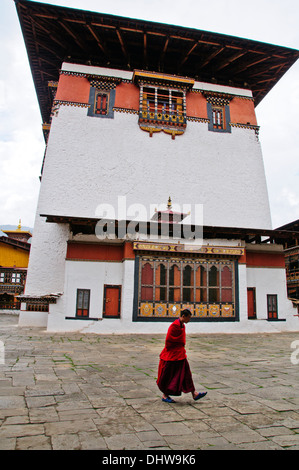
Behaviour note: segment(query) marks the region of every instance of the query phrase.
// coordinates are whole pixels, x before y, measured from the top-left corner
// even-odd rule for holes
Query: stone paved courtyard
[[[164,344],[164,335],[94,335],[49,333],[41,328],[21,328],[17,326],[18,316],[0,315],[0,339],[4,344],[4,364],[0,364],[0,449],[54,449],[146,450],[257,449],[299,449],[299,364],[291,363],[291,353],[295,359],[299,357],[291,346],[293,341],[299,341],[299,332],[289,333],[242,335],[192,335],[192,322],[187,327],[187,352],[195,384],[199,390],[208,390],[208,395],[195,403],[189,394],[177,398],[175,404],[163,403],[156,382],[159,354]]]

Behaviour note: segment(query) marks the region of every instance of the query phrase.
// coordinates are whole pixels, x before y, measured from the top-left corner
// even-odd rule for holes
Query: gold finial
[[[17,230],[21,230],[21,219],[19,219],[19,223],[17,229]]]
[[[167,205],[168,209],[171,209],[172,205],[171,197],[169,196]]]

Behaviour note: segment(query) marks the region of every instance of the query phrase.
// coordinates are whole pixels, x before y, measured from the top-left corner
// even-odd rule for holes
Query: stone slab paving
[[[17,316],[1,314],[0,319],[0,339],[4,345],[5,358],[0,367],[0,450],[7,450],[137,450],[184,451],[207,450],[281,450],[299,450],[299,364],[291,363],[292,342],[299,339],[299,332],[245,335],[192,335],[192,323],[187,326],[187,352],[195,383],[199,390],[207,390],[209,394],[202,400],[194,402],[189,394],[176,398],[176,404],[163,403],[156,382],[159,354],[164,344],[164,335],[95,335],[48,333],[42,328],[19,328]]]

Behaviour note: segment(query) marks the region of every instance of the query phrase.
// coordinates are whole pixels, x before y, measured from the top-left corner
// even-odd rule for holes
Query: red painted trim
[[[248,252],[247,250],[246,255],[246,265],[249,267],[276,267],[285,268],[285,258],[283,253],[270,253]]]
[[[116,88],[115,107],[124,108],[130,109],[138,111],[139,109],[139,102],[140,88],[132,84],[126,83],[120,83]]]
[[[246,264],[246,258],[247,254],[246,250],[244,250],[244,254],[239,257],[238,262],[240,264]]]
[[[257,125],[257,121],[255,113],[254,103],[252,100],[248,100],[238,97],[234,97],[230,103],[230,112],[231,122],[234,123],[244,124]]]
[[[88,104],[89,98],[90,87],[90,83],[87,78],[70,75],[61,74],[59,80],[58,86],[55,98],[57,100]]]
[[[123,245],[111,245],[105,244],[105,245],[93,243],[82,243],[70,242],[68,243],[66,259],[69,260],[76,260],[99,261],[117,261],[121,262],[124,259],[135,259],[135,255],[132,247],[132,243],[127,242]]]
[[[123,255],[124,259],[135,259],[135,253],[133,249],[133,243],[131,242],[125,242],[124,247],[124,253]]]
[[[186,115],[189,116],[208,119],[206,100],[202,94],[198,93],[190,93],[190,92],[186,94]]]
[[[59,80],[55,99],[63,101],[78,103],[88,104],[89,100],[90,84],[88,78],[73,75],[61,74]],[[230,118],[232,123],[257,125],[253,100],[245,100],[235,96],[230,103]],[[139,100],[140,88],[133,84],[123,82],[116,86],[115,108],[131,109],[137,111],[139,110]],[[200,93],[196,93],[188,92],[186,96],[186,112],[187,116],[202,118],[206,119],[208,118],[206,102],[206,98]]]

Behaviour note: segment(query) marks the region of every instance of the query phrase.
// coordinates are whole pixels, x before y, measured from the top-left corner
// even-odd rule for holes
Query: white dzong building
[[[299,318],[287,296],[283,243],[294,234],[284,230],[273,230],[255,107],[298,58],[299,52],[291,49],[209,32],[20,0],[15,0],[42,116],[46,147],[42,166],[40,191],[33,234],[25,293],[21,297],[20,326],[44,326],[50,331],[76,331],[100,333],[164,333],[182,308],[190,308],[193,314],[192,332],[263,332],[299,330]]]

